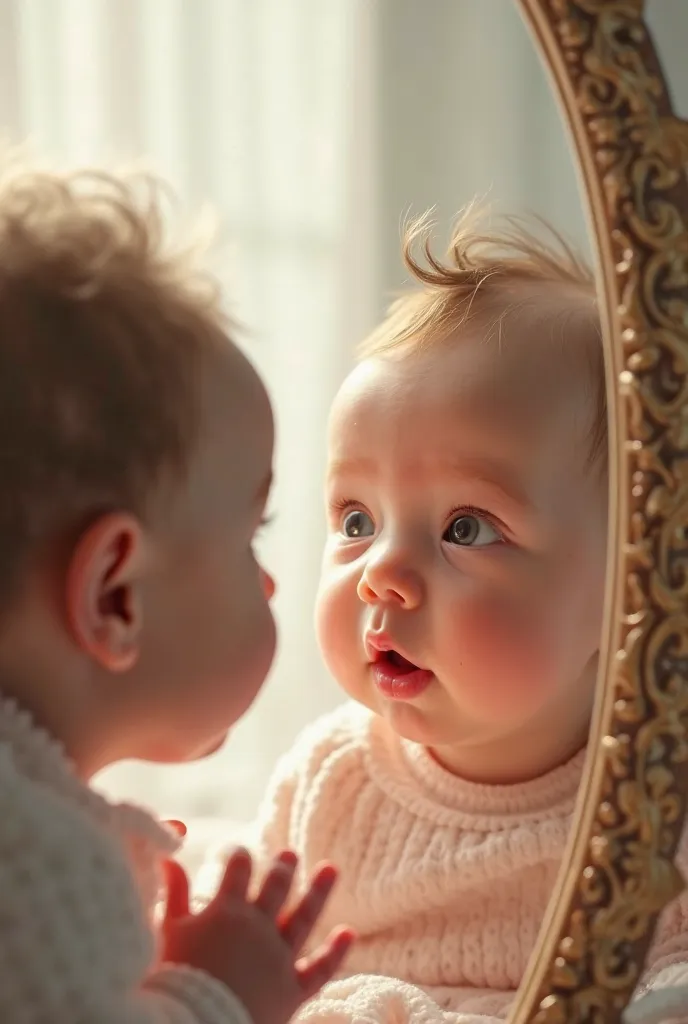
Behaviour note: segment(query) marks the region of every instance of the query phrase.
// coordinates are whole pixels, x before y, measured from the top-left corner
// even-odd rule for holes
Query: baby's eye
[[[480,547],[500,543],[503,539],[497,530],[485,518],[472,514],[463,514],[452,519],[444,535],[442,540],[455,545]]]
[[[350,539],[356,539],[373,535],[374,531],[374,525],[370,516],[365,512],[361,510],[351,510],[344,518],[342,524],[342,532],[344,536]]]

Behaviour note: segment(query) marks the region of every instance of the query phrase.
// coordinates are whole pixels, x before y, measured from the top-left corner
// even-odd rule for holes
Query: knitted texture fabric
[[[62,749],[10,700],[0,702],[0,1021],[17,1024],[251,1024],[236,998],[223,986],[200,971],[158,963],[153,916],[160,891],[162,860],[176,851],[179,841],[150,815],[135,806],[111,803],[79,781]]]
[[[399,1024],[436,1021],[504,1016],[526,969],[562,861],[585,756],[584,751],[547,775],[526,784],[493,787],[466,782],[445,771],[422,746],[399,739],[383,720],[357,705],[348,704],[308,728],[279,765],[257,824],[255,848],[261,866],[286,846],[300,854],[300,887],[319,862],[330,859],[340,869],[340,880],[315,937],[315,943],[335,924],[350,923],[359,938],[345,963],[346,972],[300,1012],[300,1019],[312,1022]],[[687,901],[679,900],[666,913],[651,959],[647,985],[688,981]],[[201,899],[213,893],[227,850],[226,846],[205,865],[196,882]]]

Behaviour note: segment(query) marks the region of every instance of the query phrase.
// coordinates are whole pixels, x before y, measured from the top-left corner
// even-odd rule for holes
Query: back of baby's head
[[[152,491],[165,475],[184,473],[199,425],[199,368],[204,350],[224,337],[223,320],[213,282],[196,267],[193,250],[174,251],[165,238],[161,187],[145,175],[114,175],[88,172],[60,173],[9,163],[0,181],[0,611],[11,601],[27,565],[53,538],[83,529],[91,518],[117,508],[143,515]]]
[[[523,219],[504,217],[504,226],[487,231],[482,227],[487,211],[474,204],[463,213],[454,230],[446,260],[438,259],[431,248],[431,224],[427,215],[411,223],[404,233],[402,256],[416,286],[403,293],[390,307],[387,317],[362,344],[359,354],[362,359],[391,356],[404,358],[445,345],[460,344],[468,336],[479,336],[481,343],[496,343],[502,350],[508,345],[523,345],[536,335],[549,340],[582,368],[594,413],[590,429],[590,464],[607,469],[607,414],[605,373],[599,311],[593,271],[580,256],[553,228],[539,219],[532,227]],[[573,379],[579,387],[581,374],[573,374]],[[421,257],[414,255],[420,245]],[[545,230],[537,234],[536,225]]]

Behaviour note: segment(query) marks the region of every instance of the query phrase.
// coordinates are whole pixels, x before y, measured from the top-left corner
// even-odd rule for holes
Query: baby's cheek
[[[462,611],[459,617],[460,627],[455,632],[456,657],[459,668],[457,678],[465,693],[470,687],[476,700],[498,713],[526,712],[530,706],[539,703],[556,672],[556,663],[546,620],[525,604],[511,599],[486,597],[473,599]]]
[[[356,619],[356,597],[355,590],[343,574],[331,573],[324,576],[317,595],[315,616],[316,632],[320,649],[329,670],[343,686],[342,675],[346,675],[346,669],[355,659],[355,651],[357,638]]]

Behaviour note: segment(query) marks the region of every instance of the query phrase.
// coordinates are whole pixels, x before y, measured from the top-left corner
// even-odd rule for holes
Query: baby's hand
[[[298,954],[318,921],[336,879],[336,869],[327,865],[316,872],[308,890],[293,911],[283,914],[293,882],[297,861],[295,854],[284,852],[274,862],[254,900],[248,897],[252,868],[251,856],[243,849],[230,856],[216,896],[199,914],[190,914],[188,878],[178,862],[168,862],[168,896],[166,913],[162,927],[164,960],[203,969],[228,987],[243,1004],[255,1024],[286,1024],[303,1002],[315,995],[335,974],[351,944],[354,935],[346,929],[333,932],[323,946],[305,962],[297,963]]]

